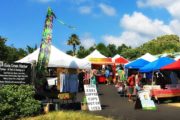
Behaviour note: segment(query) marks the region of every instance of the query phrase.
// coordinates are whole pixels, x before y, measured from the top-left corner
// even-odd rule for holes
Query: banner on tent
[[[30,84],[31,82],[31,64],[21,63],[16,63],[10,64],[4,63],[0,65],[0,85],[13,84]]]

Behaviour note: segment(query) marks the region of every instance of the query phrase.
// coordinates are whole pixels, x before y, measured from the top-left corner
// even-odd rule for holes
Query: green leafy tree
[[[129,47],[124,44],[120,45],[122,46],[118,46],[117,51],[118,54],[120,54],[125,51],[129,49],[131,49],[131,47]]]
[[[89,53],[88,50],[87,50],[82,46],[80,46],[78,52],[77,51],[77,56],[78,58],[82,58],[86,57]]]
[[[122,52],[121,55],[130,60],[132,60],[140,56],[140,52],[136,49],[127,49],[127,50]]]
[[[18,60],[18,51],[12,44],[11,46],[7,46],[8,53],[7,62],[9,63],[13,63],[13,62]]]
[[[29,54],[33,52],[37,49],[37,45],[36,45],[33,47],[32,47],[28,45],[27,44],[26,50],[28,55]]]
[[[107,56],[112,57],[117,54],[116,46],[113,44],[109,44],[107,47],[109,51],[109,55]]]
[[[25,49],[20,48],[18,49],[17,50],[17,56],[18,60],[23,58],[24,57],[28,54],[27,51],[23,50]]]
[[[180,50],[180,46],[179,37],[176,35],[162,35],[164,36],[160,36],[155,39],[152,40],[148,42],[137,48],[138,49],[141,51],[144,51],[141,53],[145,53],[148,52],[152,54],[161,54],[167,52],[179,52]]]
[[[67,42],[68,45],[72,45],[73,47],[73,56],[76,55],[76,47],[78,44],[79,46],[81,42],[80,42],[79,38],[76,34],[72,34],[69,38]]]
[[[73,51],[71,50],[67,51],[66,50],[66,54],[73,56]]]
[[[6,61],[8,56],[7,45],[6,47],[5,43],[7,40],[7,39],[0,36],[0,61]]]
[[[97,44],[96,48],[99,52],[107,57],[109,57],[110,53],[109,49],[106,47],[104,43],[101,43]]]

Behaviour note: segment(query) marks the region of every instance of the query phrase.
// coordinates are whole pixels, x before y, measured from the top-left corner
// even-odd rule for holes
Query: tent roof
[[[180,60],[180,56],[176,56],[174,59],[177,61],[178,60]]]
[[[112,59],[110,58],[89,58],[89,61],[93,64],[113,64]]]
[[[113,57],[112,58],[113,63],[115,60],[116,59],[120,57],[122,57],[118,54],[117,54]]]
[[[180,70],[180,60],[176,61],[161,68],[161,70]]]
[[[98,50],[94,50],[94,51],[84,58],[85,59],[89,60],[89,58],[107,58],[107,57],[101,54]]]
[[[175,60],[172,59],[167,57],[162,57],[148,64],[141,68],[140,67],[140,72],[149,72],[153,71],[158,70],[162,67],[175,61]]]
[[[124,64],[128,63],[129,61],[123,57],[120,57],[115,59],[115,63]]]
[[[157,58],[149,53],[147,53],[145,54],[139,58],[146,60],[150,62],[157,60]]]
[[[89,61],[93,64],[112,64],[113,63],[111,58],[108,58],[100,53],[98,50],[94,50],[93,52],[84,58],[84,59]]]
[[[51,50],[49,62],[48,67],[56,67],[73,68],[86,69],[90,69],[91,67],[91,63],[86,60],[79,59],[66,54],[66,53],[63,52],[58,49],[52,45],[51,46]],[[15,62],[26,63],[33,63],[31,62],[36,61],[37,63],[40,48],[39,48],[32,53],[28,55],[20,60],[19,60]]]
[[[149,61],[142,59],[137,59],[133,61],[132,62],[125,65],[125,68],[129,68],[138,69],[144,66],[149,63]]]

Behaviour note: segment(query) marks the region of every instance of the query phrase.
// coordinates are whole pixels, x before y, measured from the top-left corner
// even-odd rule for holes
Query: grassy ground
[[[100,116],[96,116],[85,112],[81,112],[67,111],[61,111],[57,112],[51,112],[47,114],[42,115],[34,117],[24,118],[20,120],[114,120],[111,118],[107,118]]]

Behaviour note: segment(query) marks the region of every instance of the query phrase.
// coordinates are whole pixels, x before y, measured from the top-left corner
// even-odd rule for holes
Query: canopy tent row
[[[89,61],[76,58],[69,55],[68,55],[55,47],[56,46],[51,45],[51,50],[49,62],[48,67],[58,67],[69,68],[86,69],[91,69],[91,63]],[[15,62],[22,63],[32,63],[33,61],[37,62],[40,49],[39,48],[32,53],[21,59]]]
[[[180,70],[180,60],[179,60],[177,61],[176,61],[163,67],[161,67],[161,70]]]
[[[175,60],[172,59],[167,57],[162,57],[148,64],[141,68],[140,67],[140,72],[150,72],[158,70],[162,67],[175,61]]]
[[[151,63],[149,61],[142,59],[137,59],[125,65],[125,68],[130,69],[139,69],[149,63]]]
[[[128,60],[123,57],[120,57],[115,59],[115,64],[125,64],[129,62]]]
[[[143,59],[150,62],[157,60],[157,57],[154,56],[149,53],[144,54],[143,56],[139,57],[139,59]]]

